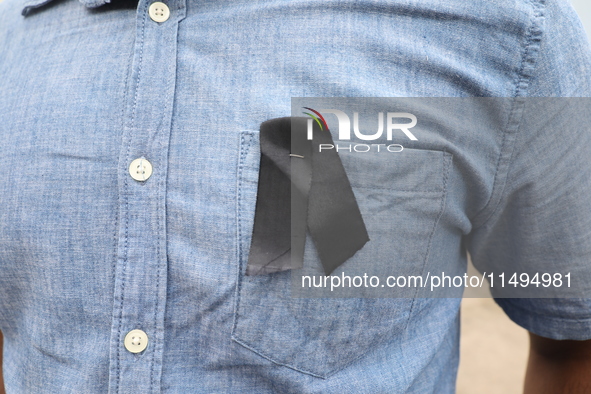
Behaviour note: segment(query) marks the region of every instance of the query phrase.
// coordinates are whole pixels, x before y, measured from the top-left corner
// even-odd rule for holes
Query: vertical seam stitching
[[[112,265],[113,294],[116,292],[115,285],[116,287],[117,269],[119,257],[119,229],[121,217],[120,216],[120,209],[116,209],[115,228],[113,237],[114,245],[114,257]],[[133,63],[133,55],[127,67],[124,83],[124,88],[123,103],[121,111],[121,120],[123,131],[125,128],[125,109],[128,98],[129,76]],[[117,364],[116,367],[116,387],[118,391],[120,369],[119,358],[119,350],[120,344],[117,342],[115,359]],[[126,234],[127,228],[127,219],[124,232],[125,236],[125,242],[127,242],[127,238]],[[117,341],[119,343],[120,333],[120,329],[118,329]],[[127,186],[127,180],[125,180],[123,186],[124,190]],[[127,205],[127,199],[123,197],[125,205]],[[119,198],[121,198],[120,190],[118,190]],[[125,135],[122,135],[122,141]],[[120,302],[120,311],[122,305]]]
[[[121,276],[121,294],[119,320],[119,324],[117,334],[117,341],[121,339],[124,300],[125,298],[125,279],[128,255],[128,248],[129,208],[129,201],[126,195],[124,198],[126,216],[125,219],[125,233],[123,266]],[[141,77],[142,64],[143,58],[143,53],[145,30],[145,12],[148,4],[147,1],[144,5],[142,12],[142,21],[140,37],[140,50],[138,62],[138,73],[136,80],[134,99],[132,110],[132,114],[129,125],[129,131],[133,134],[133,127],[135,120],[135,112],[137,104],[138,94],[138,88]],[[117,374],[115,387],[115,391],[119,392],[121,357],[121,345],[119,342],[116,347],[117,349]],[[130,140],[127,147],[125,158],[129,157],[131,147],[131,133],[130,136]],[[127,190],[129,183],[128,179],[124,175],[124,189]]]
[[[515,84],[515,89],[507,122],[503,134],[500,151],[495,168],[493,179],[493,187],[489,198],[484,207],[472,217],[473,227],[472,231],[486,224],[494,215],[500,207],[505,189],[510,165],[514,156],[514,150],[517,133],[521,125],[524,109],[524,100],[533,72],[536,68],[539,52],[544,31],[543,27],[545,0],[528,0],[529,4],[533,7],[533,13],[529,27],[525,36],[523,47],[521,64]]]
[[[236,184],[237,190],[237,202],[236,207],[237,223],[236,221],[237,229],[236,249],[237,259],[237,274],[236,278],[237,282],[235,294],[236,298],[234,309],[234,318],[231,335],[234,340],[236,340],[235,335],[237,324],[237,318],[240,301],[240,299],[242,280],[241,275],[243,263],[242,254],[242,241],[241,243],[242,233],[241,229],[242,225],[241,207],[242,201],[242,177],[245,157],[251,146],[246,147],[246,133],[242,133],[240,140],[240,152],[237,173],[237,180]]]

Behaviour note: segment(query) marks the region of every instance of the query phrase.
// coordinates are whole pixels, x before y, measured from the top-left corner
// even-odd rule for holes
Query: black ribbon
[[[251,245],[246,271],[246,275],[257,275],[302,268],[307,228],[315,245],[326,276],[332,272],[364,246],[369,240],[366,228],[345,170],[335,149],[325,149],[330,145],[335,146],[329,130],[323,130],[312,121],[313,139],[307,140],[308,118],[287,117],[265,121],[260,128],[260,140],[261,154],[256,207]],[[320,152],[321,145],[326,148]]]

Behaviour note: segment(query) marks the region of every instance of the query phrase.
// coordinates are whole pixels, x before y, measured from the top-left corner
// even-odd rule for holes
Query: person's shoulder
[[[591,97],[591,48],[585,31],[578,15],[568,0],[534,0],[539,2],[542,6],[539,11],[542,19],[539,46],[535,48],[538,52],[535,69],[528,87],[528,96],[543,97]]]

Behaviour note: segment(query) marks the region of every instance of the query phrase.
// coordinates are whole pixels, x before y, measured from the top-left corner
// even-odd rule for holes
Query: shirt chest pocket
[[[356,276],[366,274],[380,278],[381,284],[373,289],[358,288],[359,293],[345,292],[347,298],[315,298],[291,297],[292,275],[301,275],[288,271],[268,275],[244,276],[252,232],[257,188],[259,159],[258,132],[244,132],[241,139],[237,194],[239,277],[232,339],[261,356],[277,364],[318,377],[325,378],[349,365],[369,352],[381,346],[394,346],[401,336],[408,319],[413,299],[409,289],[404,290],[405,297],[390,297],[386,292],[392,289],[385,285],[388,274],[396,273],[409,276],[422,275],[432,237],[444,208],[447,178],[451,163],[451,154],[442,151],[406,149],[399,153],[386,152],[374,153],[344,152],[341,156],[355,194],[369,234],[370,242],[354,256],[335,271],[332,275]],[[308,239],[304,260],[304,274],[322,276],[322,270],[312,243]],[[383,155],[377,160],[375,154]]]

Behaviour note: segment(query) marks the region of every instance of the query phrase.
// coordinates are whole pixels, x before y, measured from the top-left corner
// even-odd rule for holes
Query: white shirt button
[[[164,22],[168,19],[170,15],[170,11],[167,5],[161,2],[155,2],[150,5],[149,10],[149,15],[152,20],[156,22]]]
[[[136,329],[129,332],[126,336],[124,342],[125,347],[129,352],[134,353],[139,353],[145,350],[148,344],[148,338],[147,334],[143,331],[138,329]]]
[[[139,158],[132,161],[129,167],[129,172],[131,176],[134,180],[142,182],[147,180],[152,174],[152,166],[150,162],[144,158]]]

